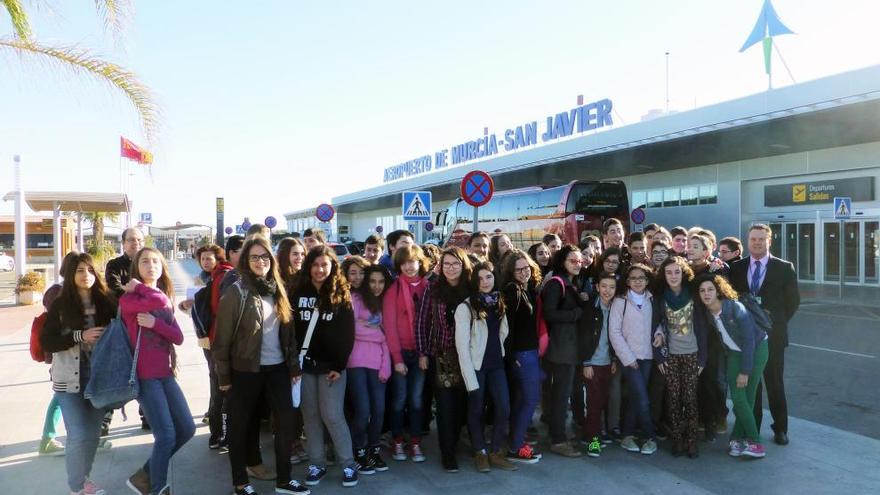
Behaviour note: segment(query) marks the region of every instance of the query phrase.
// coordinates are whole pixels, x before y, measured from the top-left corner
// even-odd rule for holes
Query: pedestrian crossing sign
[[[431,192],[427,191],[407,191],[402,193],[402,209],[404,221],[431,221]]]
[[[851,197],[834,197],[834,213],[835,219],[841,220],[842,219],[850,219],[852,211]]]

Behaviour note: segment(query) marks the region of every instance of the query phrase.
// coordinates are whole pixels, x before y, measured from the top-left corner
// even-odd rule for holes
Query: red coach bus
[[[540,242],[545,234],[552,233],[558,234],[564,242],[576,244],[585,236],[591,234],[600,236],[602,223],[608,218],[614,217],[620,220],[629,233],[629,208],[626,187],[622,181],[573,181],[566,185],[550,187],[534,187],[496,192],[491,201],[478,209],[478,229],[489,233],[503,233],[508,235],[516,246],[524,249],[536,242]],[[465,246],[468,236],[473,232],[473,208],[458,197],[444,210],[437,212],[435,226],[429,241],[445,246]]]

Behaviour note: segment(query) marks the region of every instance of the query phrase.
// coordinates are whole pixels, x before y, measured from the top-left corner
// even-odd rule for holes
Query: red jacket
[[[211,273],[211,299],[210,304],[212,319],[208,336],[210,343],[214,342],[220,298],[222,294],[220,288],[221,283],[228,272],[235,268],[228,261],[223,261],[218,264]]]

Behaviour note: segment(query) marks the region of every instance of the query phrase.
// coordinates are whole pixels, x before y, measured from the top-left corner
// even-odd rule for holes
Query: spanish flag
[[[129,140],[121,136],[120,137],[120,155],[121,157],[130,159],[142,164],[151,164],[153,161],[153,157],[152,153],[139,147]]]

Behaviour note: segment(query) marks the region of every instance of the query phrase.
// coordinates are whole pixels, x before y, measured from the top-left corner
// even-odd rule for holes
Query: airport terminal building
[[[332,237],[360,240],[379,230],[422,227],[402,220],[402,191],[432,191],[434,212],[458,198],[461,178],[473,169],[491,173],[497,191],[531,187],[563,185],[575,180],[620,180],[625,184],[630,208],[644,206],[647,222],[656,222],[667,227],[700,225],[713,230],[720,237],[733,235],[743,238],[750,223],[768,222],[774,230],[773,253],[794,262],[801,282],[839,283],[841,242],[842,246],[844,283],[880,288],[880,202],[876,193],[880,174],[880,66],[875,66],[628,125],[614,125],[611,100],[601,100],[572,108],[541,121],[505,131],[497,137],[486,130],[478,139],[386,169],[383,185],[332,198],[337,215],[329,226]],[[318,225],[308,210],[286,214],[289,231],[301,231],[304,224]],[[852,198],[851,217],[842,224],[834,218],[833,198],[840,196]]]

